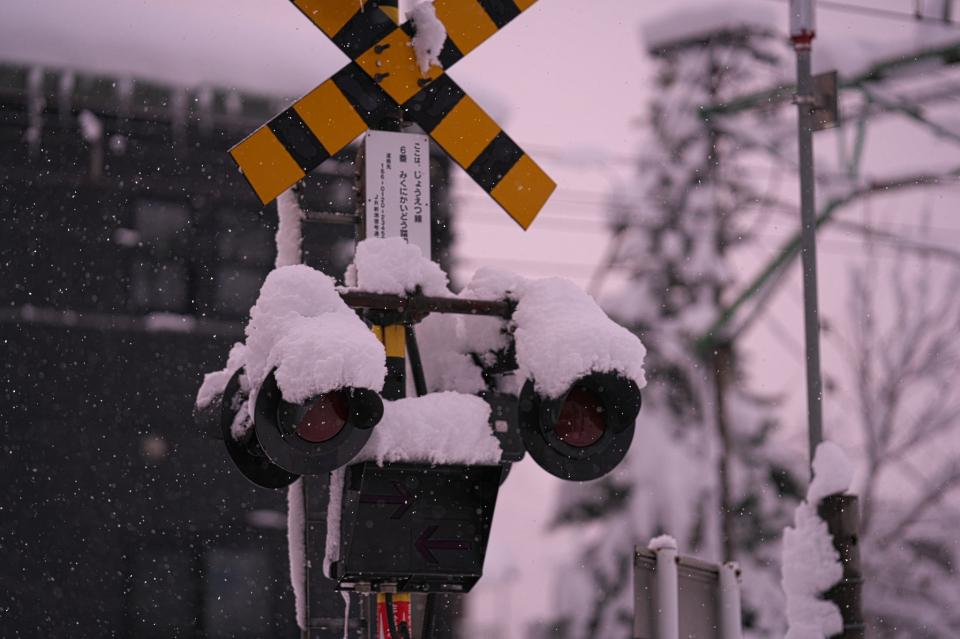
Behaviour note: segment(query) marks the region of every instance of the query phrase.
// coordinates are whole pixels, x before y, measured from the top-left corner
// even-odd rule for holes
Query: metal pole
[[[797,73],[797,92],[795,99],[798,109],[798,140],[800,183],[801,225],[801,250],[803,282],[809,450],[811,466],[817,445],[822,441],[822,410],[821,406],[822,388],[820,364],[818,296],[817,289],[815,226],[816,225],[813,144],[814,116],[814,95],[811,71],[811,45],[815,34],[813,0],[792,0],[790,4],[791,36],[796,53]]]
[[[740,587],[740,568],[735,562],[728,562],[720,566],[719,573],[720,597],[720,639],[742,639],[742,621]]]
[[[825,593],[825,598],[838,606],[843,623],[842,632],[834,637],[840,639],[863,639],[865,635],[865,625],[862,608],[862,587],[864,579],[861,567],[859,545],[859,515],[858,498],[853,495],[834,494],[825,498],[818,504],[818,516],[826,522],[834,547],[840,556],[843,572],[842,580]]]
[[[656,619],[657,639],[679,639],[679,591],[677,561],[677,547],[670,545],[664,545],[655,549],[656,557],[656,598],[657,614]]]

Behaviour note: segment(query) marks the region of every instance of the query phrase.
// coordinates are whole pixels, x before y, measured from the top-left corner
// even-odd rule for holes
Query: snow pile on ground
[[[207,375],[198,394],[197,404],[200,409],[222,393],[229,378],[240,366],[244,367],[248,380],[250,396],[254,396],[269,372],[275,368],[276,379],[284,400],[297,404],[311,397],[345,386],[381,390],[386,370],[384,348],[366,325],[341,299],[334,287],[333,279],[318,271],[303,265],[293,265],[276,269],[267,276],[246,328],[246,343],[233,349],[225,370]]]
[[[438,264],[423,255],[418,247],[400,238],[371,238],[360,242],[357,246],[353,264],[348,269],[347,280],[350,285],[364,292],[398,294],[412,293],[419,287],[423,295],[432,296],[450,296],[447,277]]]
[[[516,308],[510,325],[496,318],[469,317],[464,319],[467,347],[484,361],[508,344],[508,331],[513,330],[520,377],[533,379],[538,393],[546,397],[557,397],[566,392],[575,380],[593,372],[615,372],[635,381],[641,389],[645,384],[643,365],[646,351],[639,339],[629,331],[611,320],[589,296],[570,281],[559,278],[528,280],[513,274],[491,269],[481,269],[465,289],[462,296],[480,298],[509,298],[516,301]]]
[[[848,490],[852,476],[851,465],[841,448],[830,442],[823,442],[818,446],[814,460],[814,478],[809,487],[806,499],[796,509],[794,526],[784,529],[783,546],[783,567],[782,584],[787,600],[787,616],[789,628],[785,639],[821,639],[840,633],[842,629],[842,618],[836,605],[819,597],[842,578],[842,566],[825,522],[817,515],[817,505],[823,497]]]
[[[415,34],[411,41],[421,73],[426,75],[431,65],[442,66],[439,59],[447,34],[445,27],[436,15],[436,11],[432,0],[426,0],[416,5],[408,14],[415,27]]]
[[[381,465],[385,462],[409,461],[434,464],[448,464],[493,465],[499,463],[503,451],[489,424],[490,408],[486,401],[473,395],[450,392],[440,392],[419,397],[384,402],[384,417],[373,430],[370,440],[351,463],[373,460]]]

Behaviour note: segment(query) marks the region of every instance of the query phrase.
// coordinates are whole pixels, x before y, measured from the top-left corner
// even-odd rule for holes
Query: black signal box
[[[503,473],[502,466],[432,466],[420,464],[387,464],[381,467],[371,461],[347,467],[342,508],[339,560],[332,565],[331,571],[341,590],[420,592],[468,592],[481,576],[497,496]]]

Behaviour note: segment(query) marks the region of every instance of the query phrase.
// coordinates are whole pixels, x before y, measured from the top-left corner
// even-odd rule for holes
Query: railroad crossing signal
[[[443,70],[433,65],[425,75],[421,75],[411,44],[416,27],[409,21],[399,26],[395,0],[291,0],[297,7],[352,60],[348,65],[229,150],[262,203],[267,204],[369,128],[376,128],[403,113],[404,118],[420,125],[522,228],[527,229],[557,185]],[[537,0],[435,0],[436,13],[448,32],[439,58],[445,70],[531,6]]]

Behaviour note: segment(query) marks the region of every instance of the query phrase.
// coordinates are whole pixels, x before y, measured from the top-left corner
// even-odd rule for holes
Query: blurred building
[[[3,353],[0,378],[0,553],[0,633],[4,637],[296,637],[286,546],[286,494],[253,487],[233,469],[220,442],[204,440],[190,418],[193,401],[204,372],[222,368],[231,343],[242,338],[245,317],[274,258],[275,208],[262,209],[225,151],[282,107],[278,99],[208,88],[191,90],[147,82],[39,68],[0,65],[0,341]],[[353,148],[311,174],[304,190],[305,206],[312,211],[355,212]],[[309,224],[305,230],[305,261],[330,273],[341,273],[352,254],[353,226]],[[447,159],[433,157],[434,257],[448,268],[450,239]],[[330,624],[342,626],[342,600],[335,594]]]

